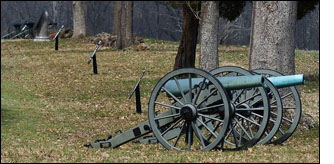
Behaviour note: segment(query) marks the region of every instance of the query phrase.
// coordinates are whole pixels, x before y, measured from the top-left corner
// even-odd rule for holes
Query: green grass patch
[[[124,131],[148,119],[147,106],[152,91],[159,79],[172,70],[178,46],[178,42],[163,41],[151,39],[144,39],[145,43],[152,48],[148,51],[117,51],[107,47],[101,47],[97,53],[98,75],[93,75],[92,64],[88,65],[87,61],[96,47],[91,38],[79,39],[61,39],[59,43],[59,51],[54,51],[54,42],[34,42],[30,40],[1,40],[1,158],[6,162],[128,162],[295,162],[319,162],[319,127],[306,131],[299,131],[293,134],[291,138],[282,145],[258,145],[242,151],[179,152],[166,150],[161,144],[151,144],[153,145],[128,143],[116,149],[86,149],[83,145],[94,140],[104,138],[111,134],[115,136],[117,130]],[[319,124],[319,51],[310,51],[296,50],[296,73],[303,73],[306,78],[306,85],[298,87],[302,98],[303,112],[311,114]],[[242,46],[219,46],[219,66],[233,65],[247,68],[248,60],[248,47]],[[146,69],[146,73],[141,83],[141,98],[143,111],[142,115],[133,114],[135,110],[135,98],[128,99],[130,93],[144,69]],[[198,56],[195,64],[198,66]]]

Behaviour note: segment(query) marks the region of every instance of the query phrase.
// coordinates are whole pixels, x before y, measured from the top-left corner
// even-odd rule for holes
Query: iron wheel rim
[[[230,127],[224,139],[224,144],[220,147],[216,147],[220,149],[231,150],[236,150],[245,149],[256,144],[261,138],[265,132],[269,119],[269,114],[270,110],[269,101],[268,97],[263,87],[254,87],[254,93],[260,94],[262,99],[263,105],[263,112],[261,116],[257,115],[253,112],[250,112],[250,117],[243,116],[243,115],[237,112],[231,114],[231,120]],[[220,74],[226,73],[226,76],[237,75],[235,76],[242,75],[240,76],[249,75],[254,75],[247,70],[240,67],[230,66],[224,66],[219,68],[215,69],[210,72],[212,75],[216,76]],[[247,90],[249,89],[243,89],[241,90],[233,90],[237,92],[234,92],[241,95],[245,94],[253,89]],[[233,98],[233,93],[231,99],[232,106],[238,107],[241,103],[237,103],[237,100]],[[253,125],[257,129],[254,135],[252,127]],[[238,99],[242,96],[236,96]],[[262,121],[257,122],[256,119],[260,120]],[[247,127],[243,126],[245,122]],[[247,101],[244,103],[248,103],[251,101]],[[245,100],[252,97],[245,98]],[[237,140],[239,140],[239,144],[238,145]],[[236,112],[239,109],[235,109]],[[251,118],[257,118],[255,119],[249,119]],[[247,128],[249,132],[247,134]],[[246,136],[242,135],[246,134]],[[243,142],[240,140],[244,140]]]
[[[151,126],[153,132],[157,139],[165,148],[169,150],[173,149],[179,151],[187,151],[191,150],[202,151],[207,151],[212,149],[216,147],[224,137],[230,121],[230,110],[229,101],[226,91],[217,79],[207,72],[199,69],[191,68],[183,68],[170,72],[160,79],[160,80],[152,91],[151,96],[149,102],[149,110],[148,114],[149,122]],[[160,116],[155,114],[157,109],[158,109],[157,105],[164,104],[157,101],[161,95],[161,92],[165,85],[169,80],[173,79],[178,82],[177,76],[184,75],[185,73],[188,77],[188,81],[192,81],[192,75],[200,76],[204,78],[210,82],[217,90],[216,90],[219,94],[224,107],[224,118],[218,118],[214,120],[220,120],[218,124],[221,124],[220,128],[214,131],[215,138],[210,142],[204,141],[202,137],[205,136],[204,131],[207,128],[199,129],[198,121],[201,125],[204,122],[199,121],[200,115],[196,113],[195,118],[190,118],[194,120],[188,120],[186,116],[181,116],[181,111],[185,110],[186,112],[186,107],[193,108],[200,113],[200,111],[203,107],[199,108],[195,108],[196,105],[201,105],[197,100],[197,94],[195,94],[183,93],[181,99],[176,100],[177,98],[176,96],[172,97],[175,103],[170,105],[174,108],[174,116],[179,116],[170,126],[166,127],[160,126],[158,120]],[[178,130],[174,139],[168,141],[165,135],[172,130]],[[198,142],[194,146],[194,136],[196,136]],[[191,87],[191,90],[195,89],[197,87]],[[179,85],[177,89],[181,90]],[[212,116],[206,116],[210,118]],[[167,93],[165,89],[166,95]],[[182,132],[186,131],[186,133]]]

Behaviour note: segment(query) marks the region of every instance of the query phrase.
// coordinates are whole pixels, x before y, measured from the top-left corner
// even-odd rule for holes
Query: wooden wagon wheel
[[[176,70],[165,75],[156,85],[151,94],[149,102],[149,107],[148,116],[150,125],[155,136],[162,145],[169,150],[172,149],[180,151],[206,151],[215,148],[224,138],[230,122],[230,104],[227,93],[219,81],[209,73],[202,70],[191,68],[186,68],[182,69]],[[171,80],[175,82],[181,94],[177,96],[167,90],[165,84]],[[206,106],[203,99],[198,97],[201,93],[206,95],[206,99],[215,98],[219,97],[219,99],[214,106]],[[207,127],[206,123],[202,121],[201,117],[203,117],[210,121],[214,125],[220,128],[212,129]],[[192,85],[192,78],[203,78],[202,82],[198,85]],[[173,122],[165,125],[158,123],[165,119],[173,119]],[[186,80],[188,84],[187,87],[182,88],[180,84],[180,80]],[[161,116],[161,113],[165,113],[170,110],[169,114]],[[214,117],[214,115],[223,115],[223,117]],[[212,109],[216,109],[218,107],[222,110],[210,110]]]
[[[232,118],[230,126],[225,138],[224,141],[225,142],[221,148],[229,150],[236,150],[246,148],[255,144],[259,141],[264,143],[272,137],[273,137],[277,129],[272,132],[266,132],[268,123],[270,116],[270,109],[269,100],[266,89],[262,87],[258,87],[254,88],[234,90],[229,90],[231,101],[232,111],[231,116]],[[239,67],[229,66],[225,66],[212,70],[210,73],[216,77],[231,76],[238,76],[253,75],[252,73],[244,69]],[[280,98],[277,91],[274,88],[273,92],[275,96],[280,103]],[[276,127],[279,126],[281,120],[279,118],[275,121]],[[268,86],[272,87],[272,85],[266,78],[264,82]],[[282,109],[278,109],[278,111],[282,111]]]
[[[281,126],[279,127],[279,131],[277,132],[275,136],[270,142],[274,144],[278,144],[282,143],[288,139],[293,133],[296,129],[298,125],[300,118],[301,118],[302,108],[300,97],[296,87],[292,86],[292,87],[283,88],[279,88],[278,91],[280,92],[283,105],[283,116]],[[257,70],[253,70],[253,72],[264,75],[264,76],[269,77],[280,76],[284,76],[284,75],[276,71],[268,69],[255,69]],[[275,107],[276,102],[271,102],[271,107]]]

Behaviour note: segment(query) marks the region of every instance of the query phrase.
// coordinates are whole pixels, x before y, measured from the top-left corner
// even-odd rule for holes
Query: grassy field
[[[281,145],[258,145],[243,151],[178,152],[166,150],[161,144],[142,144],[128,143],[116,149],[89,149],[82,146],[88,142],[104,138],[118,130],[124,131],[147,119],[147,106],[151,91],[160,78],[172,70],[178,46],[178,42],[172,42],[153,40],[144,40],[152,48],[148,51],[116,51],[102,46],[97,53],[98,74],[93,76],[92,64],[88,65],[87,61],[95,47],[89,38],[80,40],[66,39],[60,40],[59,51],[55,51],[53,42],[36,43],[31,40],[21,40],[1,41],[1,159],[7,162],[319,162],[319,126],[307,131],[298,131],[286,142]],[[319,52],[296,50],[296,74],[303,73],[306,77],[306,85],[298,86],[303,106],[303,112],[312,115],[319,125]],[[219,47],[219,54],[220,66],[232,65],[247,68],[248,60],[248,47],[235,46]],[[143,114],[133,114],[135,110],[135,100],[128,97],[137,80],[146,67],[146,73],[141,84],[141,90]]]

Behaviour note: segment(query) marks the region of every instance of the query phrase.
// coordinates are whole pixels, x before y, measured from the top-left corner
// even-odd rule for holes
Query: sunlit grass
[[[93,75],[92,64],[88,65],[87,61],[95,47],[90,38],[79,40],[61,39],[59,43],[59,51],[54,51],[54,42],[45,42],[39,43],[28,40],[1,41],[1,159],[7,162],[319,162],[319,127],[303,132],[297,132],[286,142],[282,145],[259,145],[246,150],[233,152],[229,151],[191,152],[184,153],[166,150],[161,144],[152,145],[128,143],[117,149],[89,149],[82,147],[85,143],[104,138],[111,134],[115,136],[118,129],[124,131],[148,119],[147,106],[152,90],[159,79],[172,70],[178,46],[177,42],[144,39],[152,50],[146,51],[117,51],[103,46],[97,53],[98,75]],[[303,105],[303,112],[310,114],[319,122],[319,52],[296,50],[296,73],[305,73],[307,84],[299,87]],[[247,68],[248,60],[248,47],[242,46],[220,46],[219,53],[220,66],[231,65]],[[135,100],[128,98],[136,82],[145,68],[146,72],[141,84],[141,97],[143,111],[141,115],[135,114]],[[195,64],[198,66],[198,56]]]

